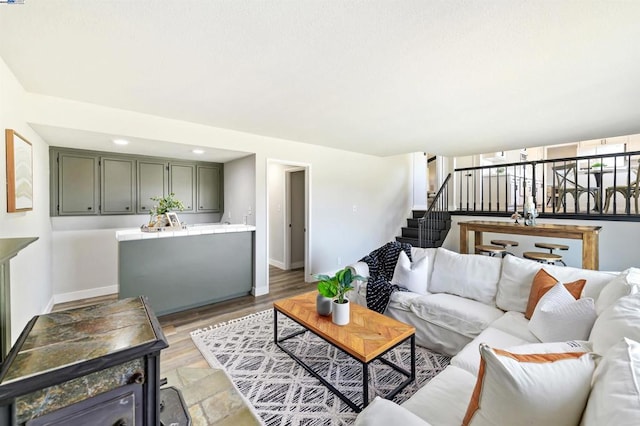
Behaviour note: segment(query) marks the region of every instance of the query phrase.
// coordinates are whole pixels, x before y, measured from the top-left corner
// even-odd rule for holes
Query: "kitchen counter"
[[[251,294],[254,281],[254,226],[239,224],[204,224],[190,226],[183,230],[152,232],[142,232],[139,228],[115,231],[118,242],[118,277],[120,298],[146,296],[152,308],[157,315],[163,315]]]
[[[133,228],[116,231],[116,240],[121,241],[172,237],[179,237],[197,235],[240,232],[246,232],[255,231],[255,226],[242,224],[227,224],[216,223],[212,224],[189,225],[186,229],[178,230],[171,230],[156,232],[144,232],[139,228]]]

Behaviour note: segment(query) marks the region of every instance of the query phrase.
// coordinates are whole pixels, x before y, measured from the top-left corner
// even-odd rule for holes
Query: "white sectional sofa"
[[[640,342],[640,271],[634,268],[621,272],[604,272],[541,264],[512,256],[499,258],[477,255],[463,255],[443,249],[412,248],[413,268],[427,268],[426,272],[398,271],[394,275],[413,282],[407,283],[412,292],[394,292],[385,314],[416,327],[416,344],[453,357],[449,366],[400,406],[390,401],[377,398],[357,417],[356,425],[434,425],[487,424],[578,424],[592,425],[609,424],[615,425],[640,424]],[[554,303],[568,293],[563,286],[555,286],[536,306],[534,334],[533,322],[525,318],[532,282],[542,268],[561,283],[585,279],[578,301],[571,296],[570,300],[581,307],[569,306],[570,316],[587,306],[593,316],[573,323],[564,317],[557,318]],[[351,300],[366,306],[366,284],[358,282],[350,296]],[[554,354],[577,353],[561,359],[554,355],[544,355],[545,361],[528,362],[530,354]],[[360,275],[368,276],[368,266],[359,261],[351,267]],[[509,389],[499,411],[494,411],[495,400],[505,388]],[[482,403],[465,420],[472,395]],[[518,395],[525,400],[524,406],[518,405]],[[477,385],[482,358],[481,384]],[[539,401],[527,392],[539,393]],[[552,386],[542,391],[535,386]],[[551,423],[545,415],[555,415]],[[531,373],[528,368],[542,368]]]

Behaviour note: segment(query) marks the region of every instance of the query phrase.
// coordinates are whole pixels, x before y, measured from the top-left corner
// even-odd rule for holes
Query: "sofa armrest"
[[[387,426],[395,424],[405,426],[430,426],[430,424],[405,408],[389,400],[383,399],[378,396],[361,412],[358,415],[353,426]]]
[[[362,306],[367,306],[366,299],[366,290],[367,286],[366,282],[359,280],[354,280],[352,284],[355,289],[347,293],[347,298],[352,301]],[[356,274],[365,277],[369,277],[369,270],[368,265],[364,262],[357,262],[348,266],[351,270],[353,274]]]

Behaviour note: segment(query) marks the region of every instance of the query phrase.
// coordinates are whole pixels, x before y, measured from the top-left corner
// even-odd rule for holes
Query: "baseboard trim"
[[[295,269],[304,267],[304,261],[299,261],[297,262],[293,262],[291,265],[291,269]]]
[[[272,259],[270,259],[269,262],[269,264],[280,269],[281,269],[285,270],[285,266],[283,262]]]
[[[56,296],[52,296],[50,299],[50,300],[44,310],[43,314],[46,314],[51,312],[55,303],[54,299],[55,297]]]
[[[118,294],[118,285],[113,285],[111,286],[107,286],[65,293],[57,294],[53,295],[53,304],[65,303],[85,299],[113,294]]]

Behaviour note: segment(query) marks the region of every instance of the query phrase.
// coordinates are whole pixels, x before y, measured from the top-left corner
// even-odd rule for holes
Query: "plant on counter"
[[[345,303],[345,294],[349,291],[353,289],[352,282],[355,280],[367,281],[367,278],[356,274],[353,274],[351,268],[347,267],[338,271],[331,278],[327,275],[319,274],[314,275],[314,278],[320,280],[317,287],[320,294],[328,298],[335,299],[337,303],[341,304]]]
[[[150,200],[159,202],[149,212],[151,216],[163,215],[170,211],[174,211],[176,210],[180,211],[184,210],[184,206],[182,202],[174,198],[176,194],[172,192],[168,196],[164,197],[151,197]]]
[[[603,168],[608,166],[604,163],[603,163],[598,162],[593,164],[589,167],[594,168]]]

